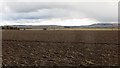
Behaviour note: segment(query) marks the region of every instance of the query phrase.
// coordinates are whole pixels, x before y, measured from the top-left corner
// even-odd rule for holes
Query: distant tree
[[[6,28],[2,26],[2,29],[4,29]]]
[[[43,28],[43,30],[47,30],[47,28]]]
[[[13,30],[19,30],[19,28],[10,26],[2,26],[2,29]]]
[[[71,28],[68,26],[64,26],[64,28]]]

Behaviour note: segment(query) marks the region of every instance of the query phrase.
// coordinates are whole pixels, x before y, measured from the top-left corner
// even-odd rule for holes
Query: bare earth
[[[2,42],[3,66],[81,66],[88,66],[92,65],[95,66],[99,65],[108,66],[117,66],[118,64],[118,31],[116,30],[112,31],[112,30],[71,30],[70,31],[66,30],[48,30],[44,31],[40,30],[6,30],[2,32]]]

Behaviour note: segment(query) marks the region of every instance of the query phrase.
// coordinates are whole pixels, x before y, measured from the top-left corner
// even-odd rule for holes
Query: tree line
[[[0,28],[10,30],[19,30],[21,28],[9,26],[3,26]]]

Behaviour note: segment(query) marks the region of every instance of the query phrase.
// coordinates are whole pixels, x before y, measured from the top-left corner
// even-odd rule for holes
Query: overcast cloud
[[[8,2],[4,4],[0,8],[2,8],[2,11],[0,13],[0,18],[2,18],[2,23],[0,23],[0,25],[32,25],[61,25],[72,26],[87,25],[95,23],[116,23],[118,20],[118,6],[117,2]]]

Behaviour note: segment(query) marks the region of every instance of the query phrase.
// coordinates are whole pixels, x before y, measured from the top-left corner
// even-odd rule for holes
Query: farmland
[[[81,66],[97,65],[110,66],[117,66],[118,64],[118,31],[116,30],[3,30],[2,35],[2,42],[3,66]]]

